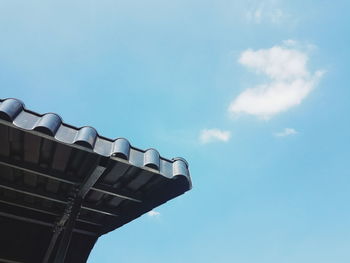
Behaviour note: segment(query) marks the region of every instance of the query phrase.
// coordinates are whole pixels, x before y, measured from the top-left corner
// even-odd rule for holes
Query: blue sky
[[[55,111],[68,123],[78,126],[93,125],[100,134],[110,138],[127,137],[133,145],[142,148],[156,147],[164,157],[182,156],[188,160],[194,187],[191,191],[127,225],[99,239],[88,262],[125,263],[151,262],[184,263],[238,262],[243,263],[309,263],[350,262],[350,203],[349,140],[350,129],[349,112],[350,25],[348,20],[350,5],[348,1],[157,1],[36,1],[0,0],[0,89],[2,98],[15,97],[23,100],[28,108],[42,113]]]

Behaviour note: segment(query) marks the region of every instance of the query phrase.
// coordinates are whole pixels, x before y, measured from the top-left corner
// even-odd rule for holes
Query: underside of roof
[[[25,109],[23,103],[15,99],[0,100],[0,249],[0,262],[45,262],[44,257],[49,263],[59,254],[59,243],[63,243],[65,235],[56,234],[57,242],[52,242],[54,234],[68,229],[67,223],[74,213],[77,199],[81,198],[73,224],[71,237],[64,262],[85,262],[98,237],[111,231],[127,223],[167,201],[188,191],[192,186],[187,163],[183,158],[166,159],[161,157],[155,149],[141,150],[131,146],[129,142],[123,138],[112,140],[101,136],[91,127],[78,128],[64,123],[58,115],[50,113],[42,115]],[[46,252],[51,249],[49,256]]]

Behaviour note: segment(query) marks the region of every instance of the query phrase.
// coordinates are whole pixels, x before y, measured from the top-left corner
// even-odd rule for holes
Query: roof
[[[63,243],[66,234],[59,234],[68,232],[70,219],[74,217],[71,237],[65,262],[85,262],[97,238],[131,221],[165,202],[191,189],[191,181],[187,162],[182,158],[165,159],[154,149],[142,150],[134,147],[124,138],[111,139],[100,136],[94,128],[86,126],[80,128],[64,123],[59,115],[52,113],[40,114],[26,109],[21,101],[14,99],[0,100],[0,247],[0,261],[9,262],[42,262],[47,253],[49,244],[53,243],[49,257],[49,262],[60,253],[58,242]],[[56,237],[58,241],[52,242],[54,233],[58,233]],[[75,205],[80,207],[75,210]]]

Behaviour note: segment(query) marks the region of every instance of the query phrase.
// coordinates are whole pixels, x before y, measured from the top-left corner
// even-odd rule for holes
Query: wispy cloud
[[[298,43],[298,41],[292,39],[289,39],[285,40],[282,42],[284,45],[293,47],[294,46],[295,47]]]
[[[287,39],[287,40],[282,41],[283,45],[289,48],[292,48],[300,50],[304,50],[308,52],[309,51],[313,51],[317,49],[317,47],[313,44],[306,41],[307,42],[302,42],[291,39]]]
[[[295,129],[291,128],[285,128],[283,131],[273,134],[278,137],[284,137],[297,134],[298,133]]]
[[[160,216],[160,213],[154,210],[152,210],[147,213],[148,215],[148,216],[152,217],[156,217]]]
[[[200,143],[204,144],[216,141],[220,141],[225,142],[229,141],[231,134],[229,131],[225,131],[218,129],[202,129],[199,136]]]
[[[260,8],[256,8],[258,9],[252,10],[247,12],[246,15],[247,20],[253,22],[257,23],[261,23],[262,15],[262,9]]]
[[[274,115],[287,110],[292,107],[301,103],[315,87],[323,74],[321,70],[311,73],[307,67],[307,62],[309,58],[307,53],[291,47],[290,46],[274,46],[268,49],[253,50],[249,49],[242,52],[238,62],[244,66],[255,71],[258,74],[262,74],[268,77],[269,81],[245,90],[236,97],[231,103],[228,110],[232,114],[244,113],[254,115],[264,119],[268,119]],[[293,40],[288,40],[287,44],[294,44]]]
[[[278,23],[283,20],[283,19],[287,17],[287,15],[280,9],[275,9],[269,14],[270,20],[270,21],[274,23]]]
[[[257,23],[255,24],[265,23],[269,23],[278,24],[289,19],[290,17],[282,8],[273,3],[266,1],[262,3],[261,4],[261,0],[258,4],[258,2],[249,9],[245,14],[247,21],[251,23]]]

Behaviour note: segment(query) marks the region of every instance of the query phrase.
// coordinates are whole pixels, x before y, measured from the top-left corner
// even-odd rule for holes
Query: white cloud
[[[202,130],[201,131],[199,137],[200,142],[204,144],[216,141],[220,141],[227,142],[230,138],[231,135],[229,131],[224,131],[217,129],[204,129]]]
[[[275,133],[275,136],[279,137],[283,137],[297,134],[298,133],[295,129],[291,128],[286,128],[282,131],[277,133]]]
[[[242,53],[239,59],[239,63],[249,68],[255,69],[259,73],[263,73],[273,79],[280,80],[291,78],[300,77],[304,77],[309,73],[306,69],[306,63],[308,58],[306,54],[299,51],[278,46],[275,46],[269,49],[263,49],[255,51],[253,50],[247,50]]]
[[[152,210],[147,213],[148,215],[148,216],[152,217],[156,217],[160,216],[160,213],[154,210]]]
[[[322,71],[310,72],[307,67],[308,56],[305,52],[289,47],[277,46],[268,49],[252,50],[247,50],[242,53],[238,61],[242,65],[253,70],[258,74],[262,74],[268,77],[269,81],[267,82],[245,90],[236,97],[231,103],[228,110],[231,114],[244,113],[254,115],[266,119],[268,119],[274,115],[284,111],[299,104],[304,100],[317,84],[323,73]],[[297,43],[292,40],[288,40],[284,43],[291,45]]]

